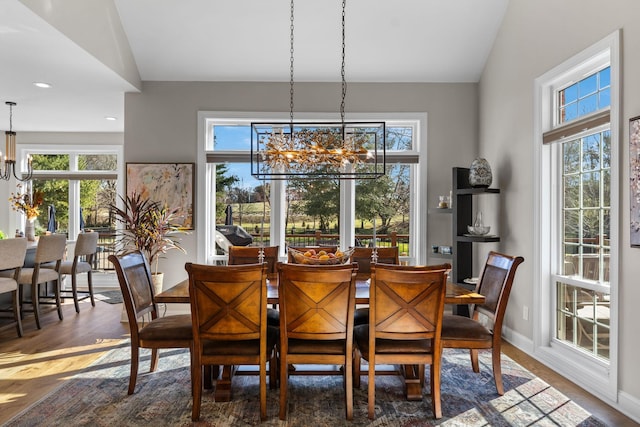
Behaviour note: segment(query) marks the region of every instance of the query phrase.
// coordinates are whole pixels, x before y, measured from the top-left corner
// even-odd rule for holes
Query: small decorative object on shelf
[[[476,218],[473,225],[467,226],[469,234],[474,235],[479,235],[477,236],[486,235],[490,231],[490,227],[483,224],[482,215],[482,211],[477,211]]]
[[[450,201],[450,196],[439,196],[439,201],[438,208],[440,208],[445,209],[449,207]]]
[[[485,188],[490,186],[492,182],[492,174],[490,166],[487,160],[483,158],[476,158],[472,163],[469,170],[469,184],[473,187]]]

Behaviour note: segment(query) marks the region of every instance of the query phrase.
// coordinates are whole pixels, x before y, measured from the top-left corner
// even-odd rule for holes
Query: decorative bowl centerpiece
[[[488,234],[490,230],[490,226],[478,225],[480,226],[474,226],[469,225],[467,228],[469,234],[474,235],[480,236]]]
[[[342,251],[338,249],[335,253],[322,250],[317,251],[312,248],[310,248],[303,252],[292,248],[287,249],[291,255],[293,262],[297,264],[316,265],[332,265],[343,264],[348,262],[353,252],[353,249]]]

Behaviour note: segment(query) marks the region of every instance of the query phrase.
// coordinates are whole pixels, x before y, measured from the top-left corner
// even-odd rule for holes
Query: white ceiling
[[[171,81],[289,81],[289,0],[96,0],[114,2],[142,80]],[[509,0],[348,0],[346,15],[346,82],[478,82]],[[13,129],[17,131],[123,132],[124,92],[133,88],[124,79],[28,8],[19,0],[0,0],[0,102],[15,101]],[[295,81],[340,81],[340,29],[341,1],[298,0],[295,5]],[[8,107],[0,104],[0,130],[8,129]],[[54,86],[49,89],[39,89],[32,85],[36,81],[46,81]],[[115,122],[105,120],[106,116],[118,117]]]

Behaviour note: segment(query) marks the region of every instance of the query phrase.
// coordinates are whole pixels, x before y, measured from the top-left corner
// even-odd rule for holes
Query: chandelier
[[[24,182],[30,180],[33,172],[32,165],[32,160],[29,154],[27,158],[27,170],[26,174],[20,173],[16,173],[16,132],[13,131],[12,126],[12,108],[17,104],[14,102],[8,101],[4,103],[9,106],[10,111],[9,120],[9,130],[5,131],[6,141],[6,147],[5,156],[3,157],[0,151],[0,178],[4,180],[9,180],[12,176],[19,181]]]
[[[345,122],[346,81],[345,76],[345,18],[346,0],[342,0],[342,54],[341,73],[342,87],[339,122],[294,122],[294,0],[290,1],[290,122],[279,122],[251,123],[251,174],[258,179],[326,178],[348,179],[377,178],[385,174],[385,122]]]

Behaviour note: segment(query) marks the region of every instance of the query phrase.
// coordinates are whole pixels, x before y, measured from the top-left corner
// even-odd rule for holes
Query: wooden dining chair
[[[202,395],[202,373],[204,367],[215,365],[259,365],[260,420],[266,420],[266,366],[268,360],[270,367],[270,384],[276,379],[277,364],[275,348],[278,338],[278,329],[267,325],[266,319],[267,299],[266,277],[267,271],[267,263],[233,266],[218,266],[187,263],[185,267],[189,276],[189,288],[194,342],[193,373],[193,396],[192,421],[199,421]]]
[[[354,262],[358,264],[357,280],[366,280],[370,278],[371,274],[372,255],[375,248],[377,255],[377,263],[384,264],[389,264],[396,265],[400,264],[399,259],[399,248],[395,246],[393,247],[381,247],[377,248],[365,247],[352,247],[353,251],[351,255],[350,262]]]
[[[37,328],[41,330],[40,311],[40,304],[56,304],[59,320],[63,320],[63,316],[60,293],[61,283],[60,266],[64,257],[66,248],[66,234],[39,235],[33,267],[25,267],[21,269],[18,281],[20,288],[20,304],[22,313],[24,313],[24,304],[31,304],[35,319]],[[41,285],[45,284],[45,291],[48,282],[53,282],[53,295],[41,295]],[[26,286],[30,287],[30,300],[25,300],[23,291]]]
[[[279,246],[258,247],[252,246],[234,246],[229,246],[228,259],[228,265],[236,265],[255,264],[259,262],[258,256],[261,249],[263,250],[264,258],[263,262],[267,263],[267,278],[271,280],[277,280],[277,265],[279,253]],[[276,303],[273,307],[268,309],[267,314],[267,321],[269,325],[279,327],[279,314]]]
[[[374,248],[366,247],[352,247],[353,251],[350,258],[350,262],[357,263],[358,267],[357,280],[366,280],[370,279],[371,273],[372,257]],[[377,263],[399,265],[399,251],[398,247],[382,247],[380,248],[375,248],[377,253]],[[369,307],[356,307],[354,318],[354,326],[368,323],[369,311]]]
[[[459,315],[446,315],[443,322],[442,333],[442,344],[444,348],[457,348],[470,349],[471,364],[474,372],[479,373],[478,349],[492,349],[492,364],[495,383],[498,394],[503,396],[504,390],[501,372],[501,332],[509,296],[517,268],[525,259],[520,256],[511,256],[491,251],[488,256],[475,291],[485,297],[485,303],[470,307],[470,318]],[[487,323],[482,322],[481,315]]]
[[[153,287],[149,265],[145,257],[141,251],[137,250],[126,254],[116,255],[111,255],[107,258],[114,265],[122,294],[130,331],[131,359],[128,395],[134,394],[139,364],[139,348],[146,348],[151,349],[150,373],[156,370],[159,359],[159,349],[172,348],[189,348],[193,358],[193,340],[191,318],[190,314],[159,317],[157,305],[154,300]],[[193,362],[190,374],[193,376]],[[147,315],[147,320],[141,321]]]
[[[79,313],[79,301],[90,297],[92,307],[95,307],[92,278],[93,262],[97,249],[99,233],[95,232],[87,232],[78,234],[75,246],[73,260],[67,260],[62,262],[60,266],[60,275],[70,275],[72,287],[70,291],[65,289],[61,291],[62,296],[71,294],[73,298],[76,312]],[[77,284],[78,274],[87,273],[87,278],[88,290],[78,290]],[[77,294],[84,294],[80,299]]]
[[[258,258],[261,248],[264,252],[264,258],[263,262],[267,263],[267,278],[277,278],[277,265],[279,253],[279,246],[268,246],[264,247],[252,246],[229,246],[229,252],[228,265],[236,265],[255,264],[259,262]]]
[[[353,416],[353,389],[352,385],[353,343],[353,314],[355,306],[355,279],[357,268],[355,264],[337,265],[307,265],[278,263],[278,271],[280,314],[280,404],[279,419],[286,420],[287,411],[288,375],[298,371],[291,371],[288,367],[293,364],[341,365],[343,370],[333,372],[344,376],[346,420],[351,420]],[[321,374],[327,375],[329,371],[322,371]]]
[[[446,269],[434,269],[423,266],[399,266],[375,264],[371,266],[370,305],[370,316],[369,323],[355,327],[354,334],[357,346],[354,376],[359,379],[361,357],[368,361],[368,418],[375,419],[375,368],[377,364],[406,365],[405,371],[409,369],[416,370],[421,390],[424,383],[424,364],[430,364],[430,386],[434,418],[442,418],[440,391],[441,353],[440,339],[446,287]]]
[[[20,305],[18,295],[18,291],[19,287],[18,282],[21,269],[24,263],[27,247],[27,238],[11,238],[0,240],[0,269],[4,274],[0,276],[0,294],[8,293],[12,293],[12,312],[16,325],[18,336],[22,338],[23,332]]]

